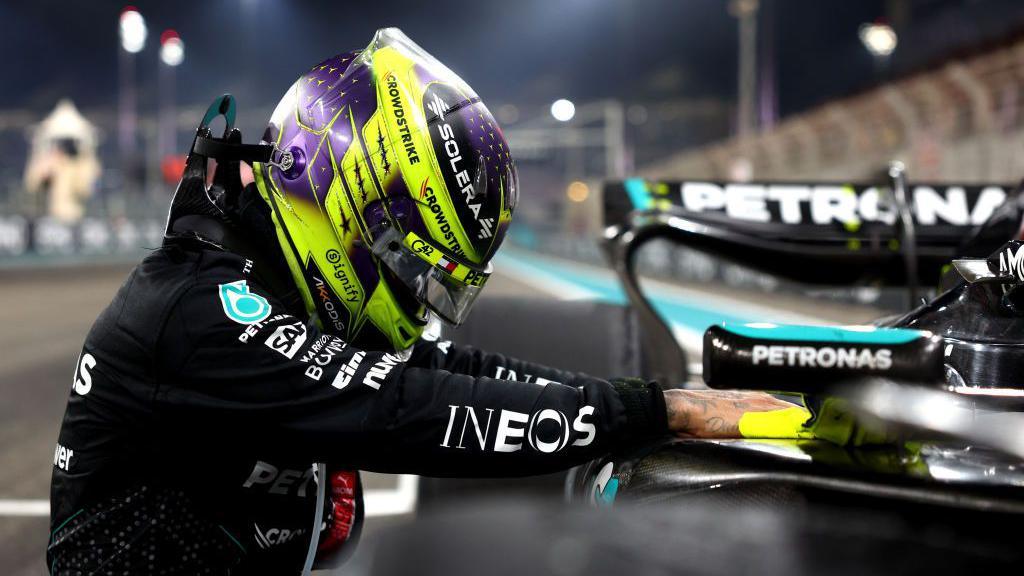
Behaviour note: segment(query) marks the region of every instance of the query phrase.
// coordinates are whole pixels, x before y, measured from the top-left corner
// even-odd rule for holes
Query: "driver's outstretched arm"
[[[661,390],[655,385],[618,383],[561,372],[562,382],[520,382],[484,376],[474,377],[439,369],[411,367],[398,355],[358,350],[337,337],[326,335],[283,312],[283,308],[256,284],[247,288],[267,301],[271,309],[265,320],[243,325],[226,315],[218,284],[200,285],[188,289],[169,311],[156,362],[162,377],[155,397],[160,411],[242,446],[332,462],[336,465],[369,470],[444,476],[528,475],[564,468],[597,456],[628,439],[667,433],[666,411]]]

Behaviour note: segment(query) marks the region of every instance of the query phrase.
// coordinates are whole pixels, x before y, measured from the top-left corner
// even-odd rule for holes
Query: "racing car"
[[[1006,562],[1021,560],[1019,547],[1009,528],[1024,520],[1024,279],[1024,244],[1021,240],[1024,201],[1020,187],[921,184],[908,186],[904,167],[894,163],[882,183],[801,185],[792,183],[648,182],[637,179],[605,186],[606,251],[639,318],[644,375],[683,386],[757,390],[797,396],[815,415],[826,402],[841,401],[846,410],[840,416],[882,434],[880,442],[812,439],[665,440],[612,455],[573,470],[565,490],[570,501],[600,507],[655,503],[694,507],[830,510],[837,521],[856,511],[881,515],[881,525],[897,525],[896,537],[910,541],[939,533],[948,535],[944,552]],[[866,282],[905,288],[910,309],[864,326],[832,327],[756,323],[714,325],[704,333],[702,362],[695,368],[673,335],[673,329],[642,290],[635,257],[643,245],[659,237],[806,284]],[[869,213],[831,209],[830,218],[816,218],[812,199],[822,190],[850,206],[873,205]],[[918,299],[928,285],[936,287],[931,299]],[[926,203],[936,199],[946,203],[939,209]],[[998,203],[991,196],[1002,189]]]
[[[1024,387],[1018,375],[1024,363],[1022,312],[1024,195],[1019,187],[997,184],[908,183],[904,168],[894,164],[876,182],[665,182],[636,179],[605,184],[603,250],[626,298],[551,302],[522,296],[485,299],[464,327],[445,336],[552,364],[598,374],[640,374],[670,387],[762,390],[782,395],[818,411],[828,402],[842,401],[848,410],[831,415],[854,420],[865,431],[883,432],[874,442],[813,438],[711,440],[664,439],[625,448],[563,474],[517,480],[421,480],[421,520],[387,535],[389,544],[400,541],[424,573],[449,573],[486,564],[493,573],[557,572],[547,562],[557,560],[567,573],[819,574],[1004,572],[1018,569],[1024,557],[1016,530],[1024,518]],[[645,278],[644,248],[659,240],[808,285],[867,285],[887,287],[899,308],[865,326],[823,326],[717,321],[704,332],[700,351],[679,338],[678,315],[699,311],[700,306],[667,309]],[[561,485],[567,508],[550,501]],[[463,544],[479,541],[484,552],[475,556]]]

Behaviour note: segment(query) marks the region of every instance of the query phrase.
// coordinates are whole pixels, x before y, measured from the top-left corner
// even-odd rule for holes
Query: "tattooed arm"
[[[793,404],[777,399],[766,393],[711,390],[666,390],[664,394],[668,415],[669,428],[674,434],[684,437],[715,438],[740,438],[740,420],[745,413],[784,410],[796,408]]]

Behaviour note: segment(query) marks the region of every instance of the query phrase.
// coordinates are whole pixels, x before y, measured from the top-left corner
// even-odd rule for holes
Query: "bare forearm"
[[[676,435],[687,437],[714,438],[740,438],[739,423],[740,419],[746,412],[760,412],[792,408],[793,404],[779,400],[766,393],[710,390],[667,390],[665,396],[669,427]]]

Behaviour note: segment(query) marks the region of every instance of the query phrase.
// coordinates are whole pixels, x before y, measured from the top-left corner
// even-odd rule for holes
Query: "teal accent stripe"
[[[597,493],[597,501],[599,506],[607,507],[613,505],[619,486],[619,482],[618,478],[611,478],[606,485],[604,491]]]
[[[640,210],[644,210],[650,208],[653,204],[652,198],[648,192],[646,182],[640,178],[632,178],[624,181],[624,186],[629,197],[635,209]]]
[[[245,553],[247,554],[247,551],[243,545],[225,528],[221,525],[217,525],[229,538],[235,544]]]
[[[542,257],[533,257],[527,252],[505,249],[495,256],[495,267],[499,272],[512,272],[513,278],[517,275],[541,278],[555,289],[565,288],[593,300],[618,305],[627,305],[627,297],[615,277],[609,273],[605,274],[595,273],[582,267],[568,267]],[[723,323],[741,324],[764,319],[739,315],[693,304],[681,298],[658,294],[656,289],[650,299],[656,311],[672,325],[682,327],[694,332],[701,333],[712,325]]]
[[[84,508],[80,509],[69,517],[63,522],[55,529],[51,532],[50,539],[50,545],[54,544],[53,539],[56,533],[62,529],[65,526],[72,520],[84,511]],[[50,573],[52,574],[55,570],[56,564],[58,559],[55,557],[50,567]]]
[[[79,510],[73,514],[69,517],[56,528],[52,531],[50,536],[51,542],[55,534],[65,526],[72,520],[84,511],[84,508]]]
[[[727,330],[740,336],[757,339],[832,342],[889,345],[904,344],[926,336],[923,331],[899,328],[858,327],[854,329],[841,327],[800,325],[780,325],[764,323],[733,325],[724,322],[723,327]]]

